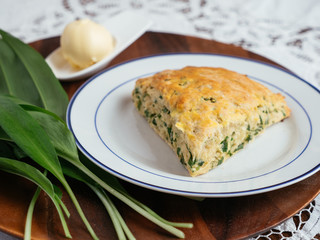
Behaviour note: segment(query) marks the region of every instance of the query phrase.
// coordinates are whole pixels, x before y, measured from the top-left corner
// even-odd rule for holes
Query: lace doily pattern
[[[2,0],[0,11],[0,27],[27,42],[50,37],[60,35],[66,24],[78,18],[90,18],[95,21],[102,24],[110,18],[122,11],[129,10],[143,14],[153,20],[154,24],[150,30],[155,31],[190,35],[237,45],[251,51],[267,57],[289,69],[320,90],[320,2],[316,0],[279,0],[232,0],[228,1],[202,0],[72,0],[53,1],[49,0],[31,0],[27,1],[15,0]],[[320,239],[320,198],[319,196],[303,210],[279,226],[266,233],[251,239]],[[15,21],[11,20],[14,15]]]
[[[314,200],[309,204],[305,208],[288,220],[282,224],[274,228],[267,232],[256,237],[250,240],[259,240],[290,239],[313,240],[319,240],[320,238],[319,228],[316,226],[320,224],[320,220],[318,217],[317,219],[313,218],[313,215],[319,216],[320,212],[319,200]]]

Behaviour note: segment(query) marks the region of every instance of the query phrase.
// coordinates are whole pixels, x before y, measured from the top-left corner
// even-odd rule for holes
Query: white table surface
[[[320,90],[320,0],[259,0],[231,0],[227,1],[205,0],[91,0],[65,0],[61,1],[43,0],[0,0],[0,28],[27,42],[31,42],[37,40],[60,35],[66,24],[78,18],[88,18],[102,24],[110,18],[122,11],[129,10],[143,14],[154,21],[151,31],[175,33],[200,37],[237,45],[271,59],[289,69]],[[260,235],[255,238],[271,239],[272,235],[280,239],[316,239],[320,239],[320,197],[318,196],[304,211],[308,213],[309,219],[301,219],[301,212],[264,235]],[[0,239],[10,240],[14,238],[0,233]],[[285,238],[285,232],[289,232],[290,238]],[[294,223],[294,218],[299,221]]]

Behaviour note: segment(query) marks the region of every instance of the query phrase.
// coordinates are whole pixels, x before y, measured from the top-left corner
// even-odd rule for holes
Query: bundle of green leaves
[[[63,229],[67,238],[71,237],[65,218],[71,216],[62,200],[62,190],[51,182],[53,176],[60,182],[68,194],[93,239],[98,239],[95,233],[82,210],[74,194],[67,181],[67,177],[71,177],[88,185],[102,202],[110,216],[119,239],[135,239],[108,195],[110,194],[117,198],[151,221],[179,238],[184,238],[184,233],[175,227],[192,228],[192,223],[180,223],[170,222],[162,218],[142,203],[131,197],[115,178],[97,167],[78,151],[75,141],[64,120],[68,104],[68,96],[41,55],[28,45],[0,29],[0,157],[0,170],[21,176],[37,184],[38,188],[31,200],[26,218],[25,231],[24,235],[25,239],[31,239],[31,226],[33,210],[40,192],[44,191],[51,199],[59,215]]]

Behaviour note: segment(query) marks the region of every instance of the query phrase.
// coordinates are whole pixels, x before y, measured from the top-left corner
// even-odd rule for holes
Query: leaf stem
[[[41,191],[41,188],[39,187],[37,187],[37,189],[34,195],[33,196],[29,206],[28,209],[25,226],[24,235],[24,240],[31,240],[31,236],[32,218],[35,205],[36,202]]]
[[[135,238],[126,224],[116,207],[110,199],[110,204],[113,209],[115,214],[116,214],[119,221],[123,229],[129,240],[135,240]],[[101,192],[105,195],[107,196],[106,192],[101,188]]]
[[[60,198],[56,195],[55,194],[55,198],[60,205],[64,212],[68,218],[70,217],[70,213],[65,205]]]
[[[87,183],[88,186],[94,191],[101,201],[107,210],[112,221],[117,234],[119,240],[125,240],[126,238],[124,234],[124,232],[115,212],[110,203],[111,203],[111,199],[105,194],[103,194],[101,190],[97,187]]]
[[[60,178],[59,180],[62,184],[68,193],[69,195],[83,222],[87,228],[89,232],[93,239],[97,240],[99,239],[96,235],[94,231],[91,226],[82,210],[82,209],[71,188],[65,179],[63,177],[62,179]]]
[[[175,227],[188,228],[193,228],[193,224],[191,223],[186,223],[174,222],[168,221],[160,216],[147,206],[130,196],[130,195],[123,193],[123,194],[134,202],[141,207],[151,214],[153,216],[159,220],[167,224]]]
[[[185,236],[183,232],[178,229],[163,222],[153,216],[148,212],[144,209],[139,206],[134,202],[121,193],[117,191],[111,187],[103,181],[88,169],[81,163],[77,162],[70,161],[70,163],[71,163],[80,169],[90,177],[102,187],[117,198],[125,203],[130,207],[146,218],[159,226],[174,235],[180,238],[184,238]]]
[[[65,219],[62,211],[59,204],[54,201],[52,202],[54,203],[57,210],[58,214],[60,218],[61,223],[66,237],[68,238],[72,238],[72,237],[69,230]],[[56,197],[56,199],[58,198],[60,197]]]

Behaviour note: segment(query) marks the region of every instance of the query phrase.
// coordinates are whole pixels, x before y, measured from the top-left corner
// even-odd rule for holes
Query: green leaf
[[[75,161],[79,161],[78,155],[78,151],[76,146],[74,138],[71,132],[68,128],[63,120],[53,113],[43,109],[35,106],[27,105],[22,104],[21,107],[29,113],[39,124],[46,132],[58,155],[63,158],[71,159]]]
[[[0,52],[4,51],[1,58],[4,60],[0,61],[2,71],[2,75],[9,79],[5,80],[10,86],[9,90],[14,87],[16,89],[20,87],[22,92],[22,90],[31,95],[34,91],[34,85],[41,100],[37,105],[53,112],[64,119],[65,119],[66,110],[68,105],[68,97],[66,93],[48,65],[40,54],[30,46],[0,29],[0,34],[2,38],[1,43],[5,42],[11,48],[27,71],[23,71],[22,65],[18,63],[20,74],[30,75],[32,81],[24,84],[28,85],[26,89],[23,88],[24,83],[21,82],[26,79],[21,80],[21,77],[16,78],[16,74],[12,75],[12,71],[18,72],[15,65],[6,66],[1,64],[6,61],[6,56],[9,55],[12,62],[17,62],[15,58],[11,56],[10,52],[4,44],[1,44]],[[32,92],[27,92],[31,89]],[[7,75],[9,71],[11,74]],[[1,83],[0,86],[5,84]]]
[[[79,161],[78,152],[73,135],[68,128],[66,124],[60,117],[53,113],[49,111],[39,107],[31,105],[26,104],[18,99],[10,96],[5,96],[17,103],[32,116],[46,132],[58,155],[63,158],[70,159],[74,161]],[[8,141],[12,141],[10,138],[0,127],[0,139]]]
[[[1,127],[1,124],[0,127],[0,140],[11,141],[13,141],[6,133]],[[9,99],[18,104],[26,104],[28,103],[16,97],[14,97],[9,95],[5,95],[3,96]]]
[[[61,209],[59,201],[57,201],[58,195],[57,197],[53,186],[46,176],[37,169],[34,167],[30,165],[23,162],[8,158],[0,157],[0,169],[7,172],[23,177],[33,182],[39,186],[42,190],[46,192],[46,194],[50,197],[54,204],[57,210],[66,235],[67,237],[71,237],[70,233],[67,227],[66,222]]]
[[[53,186],[49,180],[44,176],[44,174],[34,167],[26,163],[17,160],[1,157],[0,158],[0,169],[4,171],[18,175],[24,177],[40,186],[50,197],[54,198],[55,193],[54,190]]]
[[[5,81],[5,76],[3,72],[1,67],[2,65],[1,60],[2,62],[3,57],[2,59],[2,55],[1,44],[0,46],[0,94],[8,94],[9,92],[8,88]],[[2,40],[0,38],[0,45]]]
[[[0,125],[9,137],[29,156],[40,165],[49,171],[54,175],[60,180],[63,176],[60,164],[55,150],[47,134],[37,122],[24,110],[10,99],[6,97],[0,95]]]
[[[18,57],[10,46],[2,39],[0,39],[0,69],[2,74],[0,74],[0,94],[6,94],[15,96],[30,103],[43,107],[43,103],[36,87],[30,75],[24,65]]]

